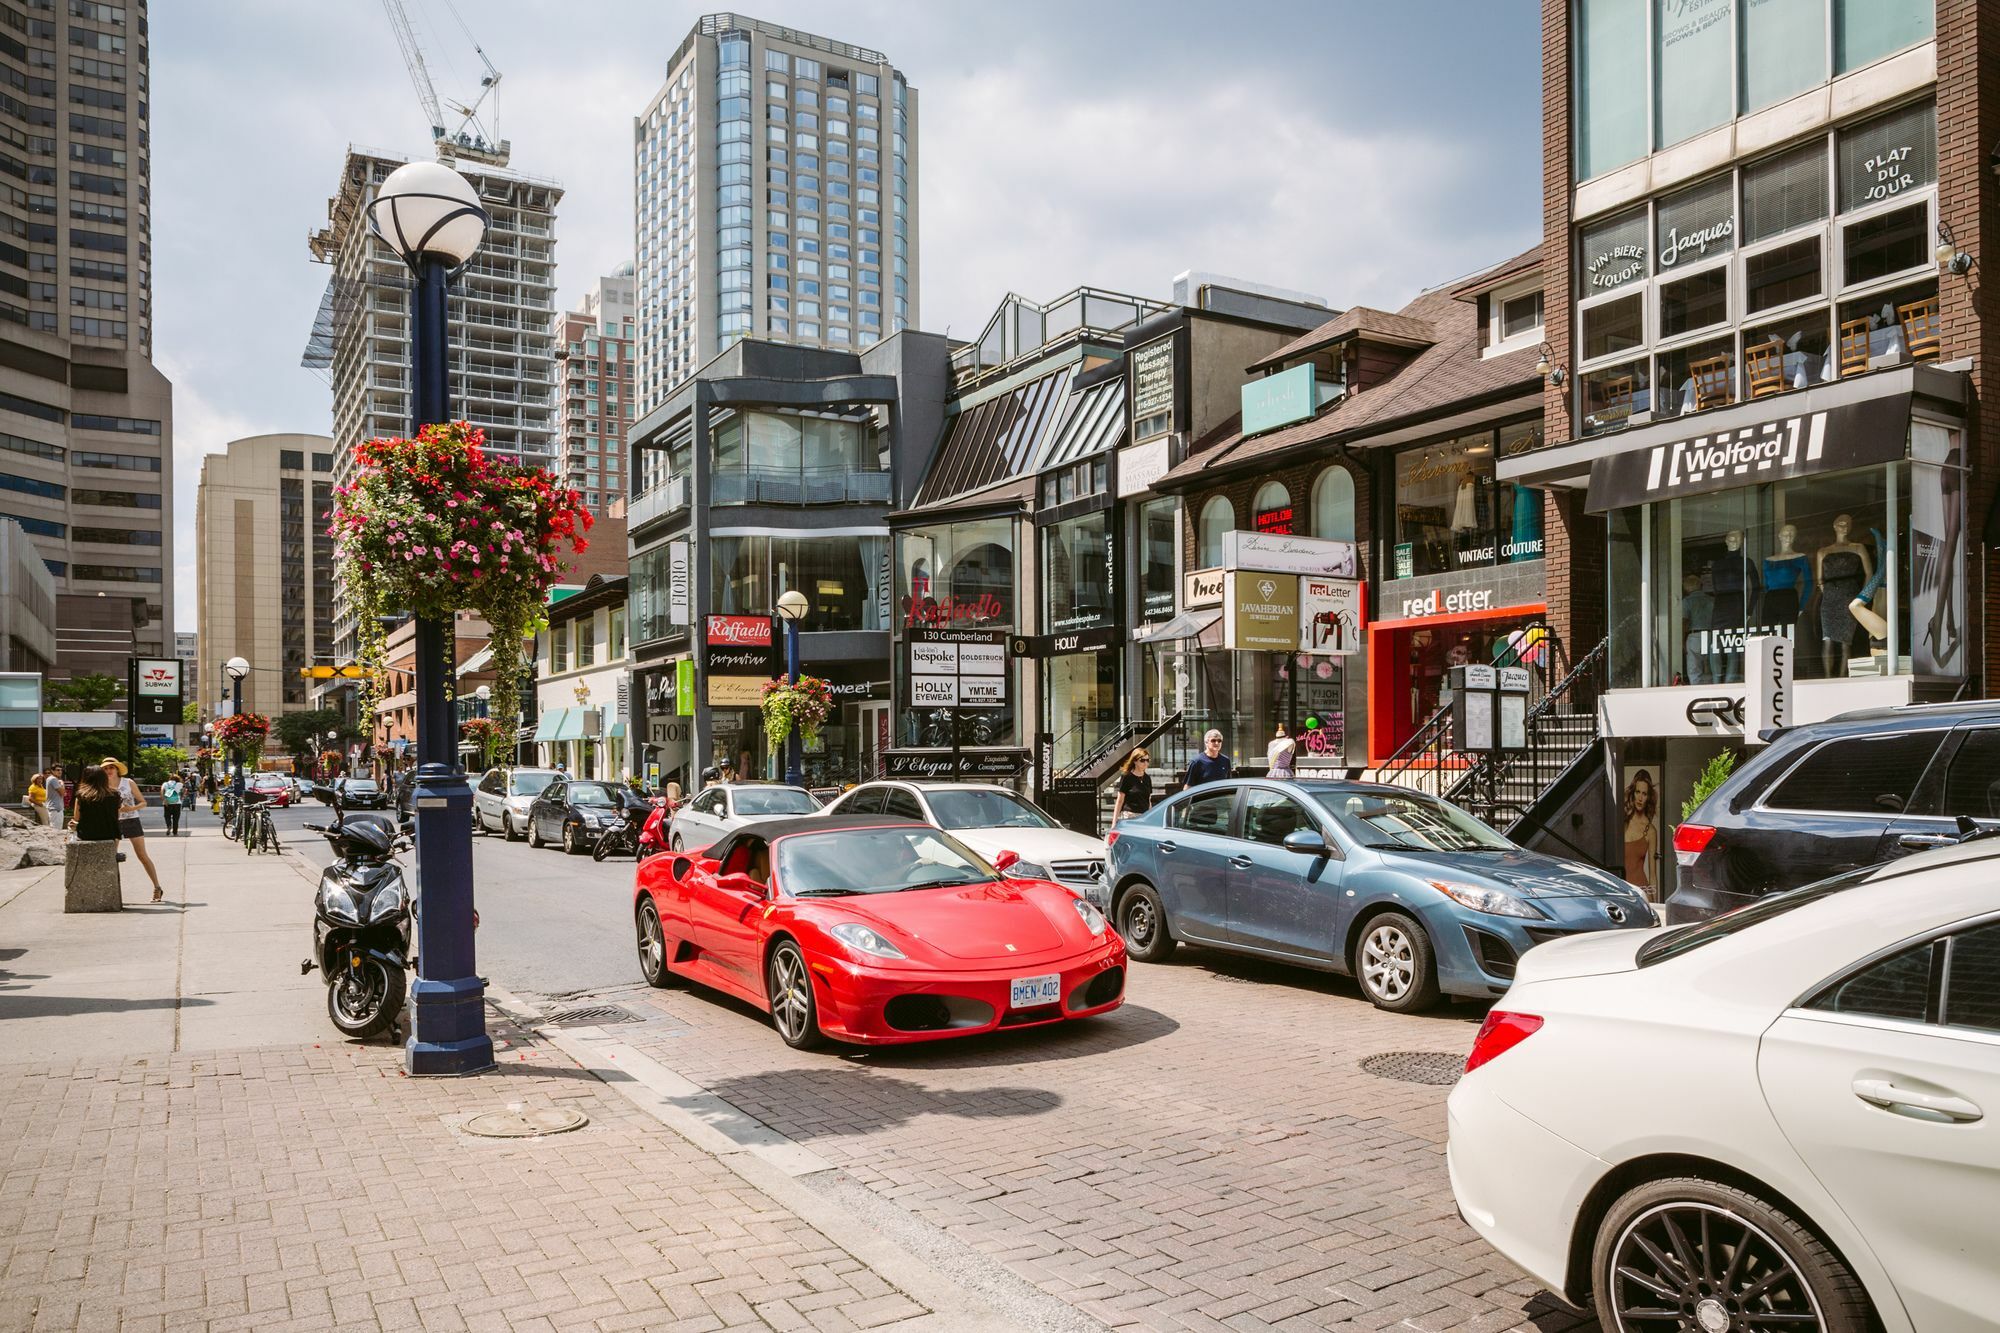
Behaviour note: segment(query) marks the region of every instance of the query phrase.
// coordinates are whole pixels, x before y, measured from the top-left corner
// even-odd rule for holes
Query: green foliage
[[[315,739],[331,730],[339,732],[343,738],[360,739],[360,733],[347,723],[343,713],[338,709],[324,708],[281,714],[273,721],[273,733],[287,753],[297,756],[313,755],[321,746]]]
[[[177,772],[188,762],[188,751],[174,746],[156,747],[141,747],[133,761],[133,777],[143,785],[156,785],[164,782],[167,777]]]
[[[58,733],[61,758],[66,765],[94,765],[107,756],[129,762],[126,746],[126,733],[121,729],[65,729]]]
[[[1690,818],[1706,799],[1731,776],[1738,757],[1735,751],[1724,750],[1709,761],[1697,779],[1690,795],[1682,804],[1681,815],[1683,820]]]
[[[199,726],[201,719],[201,707],[198,701],[189,701],[184,704],[183,711],[183,725],[192,726]]]
[[[123,694],[123,683],[117,677],[102,673],[89,673],[64,680],[47,682],[45,688],[45,707],[65,711],[98,711],[109,707]]]

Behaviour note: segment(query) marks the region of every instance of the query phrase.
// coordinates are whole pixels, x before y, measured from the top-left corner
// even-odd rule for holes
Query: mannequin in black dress
[[[1823,665],[1827,678],[1846,676],[1847,663],[1857,626],[1850,604],[1873,575],[1873,561],[1866,547],[1851,541],[1852,517],[1842,514],[1833,520],[1833,541],[1818,549],[1815,556],[1817,580],[1821,589],[1820,620]]]

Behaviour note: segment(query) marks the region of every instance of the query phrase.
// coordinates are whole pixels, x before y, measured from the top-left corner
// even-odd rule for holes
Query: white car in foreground
[[[962,782],[911,782],[888,780],[860,784],[829,806],[827,814],[880,814],[920,820],[946,830],[990,863],[1004,851],[1019,857],[1004,872],[1014,877],[1053,880],[1108,910],[1105,841],[1064,828],[1038,807],[1008,789],[994,784]]]
[[[1506,1257],[1574,1304],[1594,1303],[1603,1328],[1619,1333],[1885,1329],[1943,1333],[2000,1329],[2000,843],[1976,841],[1774,896],[1708,922],[1665,930],[1596,933],[1541,945],[1522,957],[1515,982],[1489,1015],[1448,1104],[1450,1177],[1462,1216]]]

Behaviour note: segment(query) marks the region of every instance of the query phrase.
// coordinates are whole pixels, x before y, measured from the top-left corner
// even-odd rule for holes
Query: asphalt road
[[[568,856],[556,848],[530,849],[525,842],[508,843],[499,837],[475,834],[473,841],[476,901],[481,919],[476,945],[479,972],[497,986],[538,1000],[639,982],[631,910],[634,860],[620,857],[599,864],[584,856]],[[301,827],[307,822],[329,822],[332,809],[310,798],[303,805],[273,811],[282,842],[317,866],[332,860],[328,842]],[[200,806],[192,819],[209,822],[215,818]],[[407,869],[415,869],[411,854],[400,857]]]

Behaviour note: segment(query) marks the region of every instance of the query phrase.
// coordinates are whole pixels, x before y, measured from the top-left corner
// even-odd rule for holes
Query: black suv
[[[1851,868],[1884,861],[1957,841],[1961,815],[1987,828],[2000,827],[2000,700],[1857,711],[1782,732],[1704,801],[1674,836],[1680,884],[1665,906],[1669,924],[1701,920],[1774,892],[1816,881]]]

